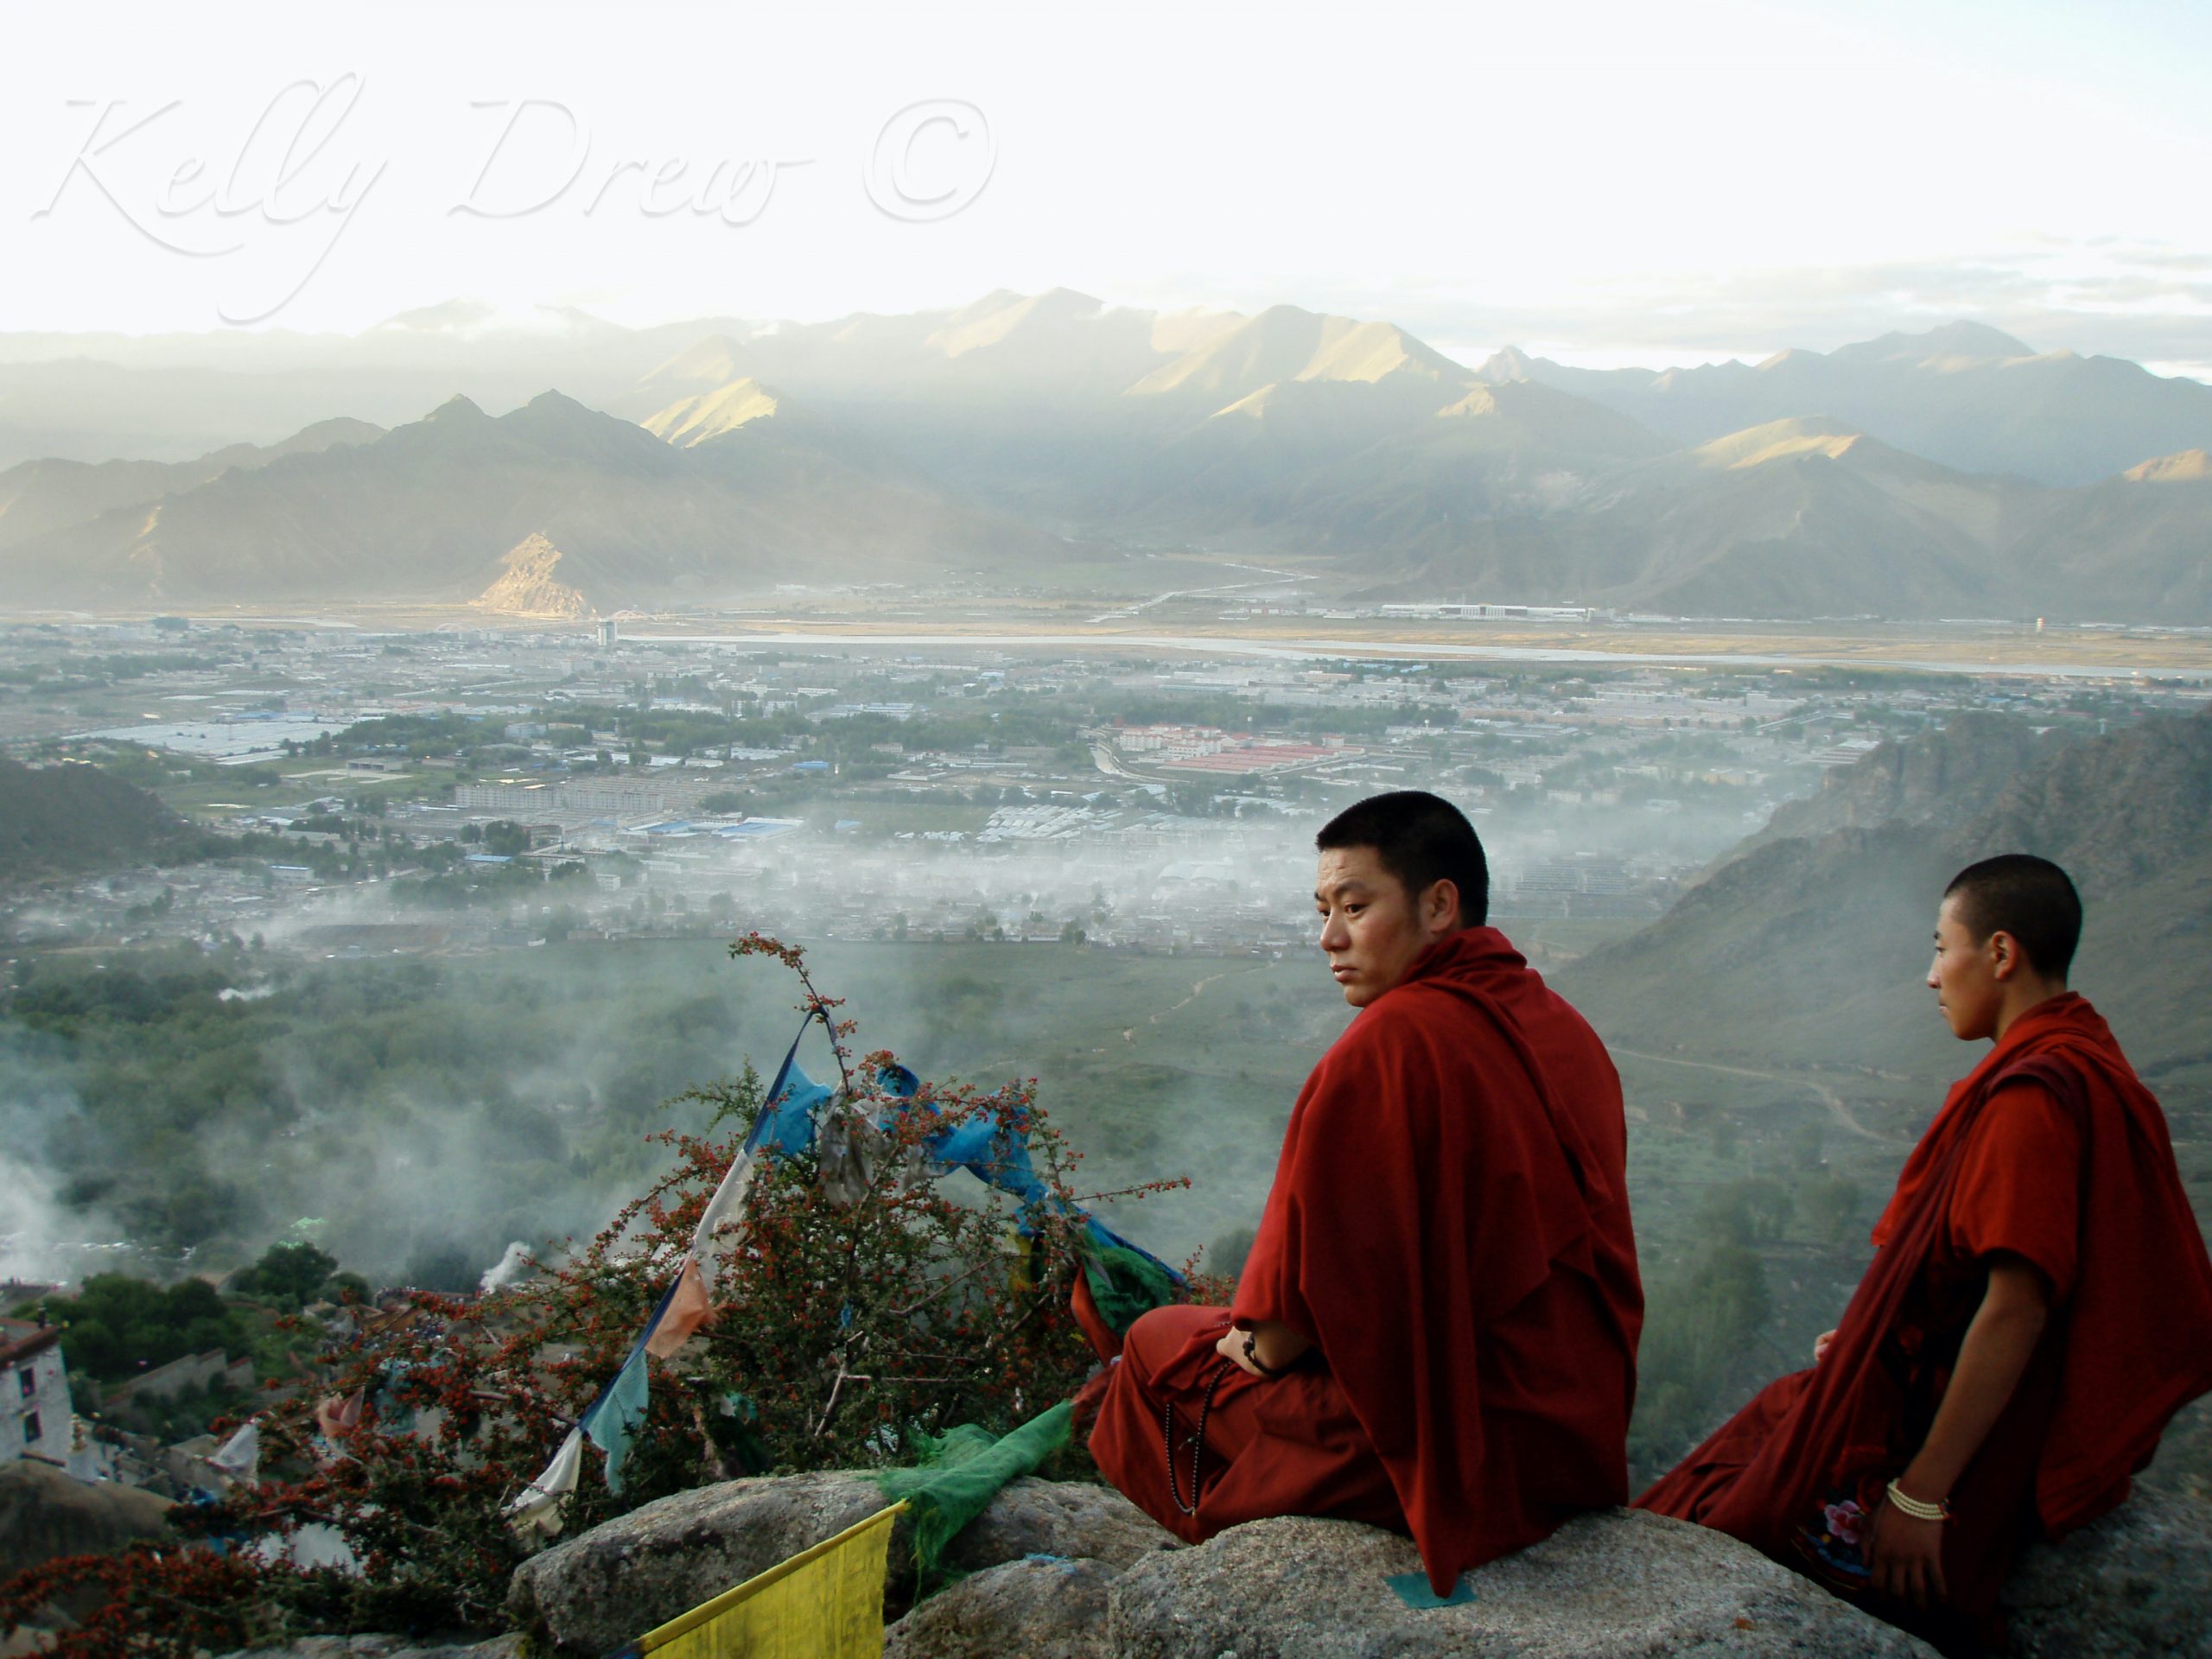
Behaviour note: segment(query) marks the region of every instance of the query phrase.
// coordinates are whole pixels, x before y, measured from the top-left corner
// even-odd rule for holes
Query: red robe
[[[1924,1439],[1986,1285],[1987,1257],[2000,1251],[2028,1260],[2051,1282],[2053,1316],[2005,1409],[1955,1488],[1942,1559],[1953,1609],[1971,1616],[1989,1611],[2020,1543],[2034,1530],[2058,1537],[2120,1503],[2176,1409],[2212,1385],[2212,1264],[2178,1177],[2163,1114],[2089,1003],[2070,992],[2025,1013],[1948,1098],[1910,1159],[1872,1237],[1879,1249],[1821,1365],[1777,1380],[1637,1501],[1639,1506],[1724,1529],[1846,1592],[1866,1587],[1865,1519]]]
[[[1402,981],[1363,1011],[1315,1069],[1294,1106],[1269,1199],[1231,1310],[1162,1310],[1139,1321],[1103,1403],[1090,1448],[1109,1478],[1170,1528],[1195,1539],[1265,1514],[1338,1514],[1409,1529],[1438,1594],[1447,1593],[1461,1571],[1547,1535],[1575,1511],[1625,1500],[1625,1443],[1643,1304],[1625,1191],[1625,1134],[1618,1078],[1596,1036],[1492,928],[1458,931],[1424,952]],[[1187,1439],[1217,1364],[1211,1346],[1232,1316],[1239,1325],[1278,1320],[1312,1339],[1315,1347],[1281,1380],[1224,1373],[1216,1386],[1194,1516],[1169,1500],[1167,1446],[1176,1445],[1181,1499],[1191,1498]]]

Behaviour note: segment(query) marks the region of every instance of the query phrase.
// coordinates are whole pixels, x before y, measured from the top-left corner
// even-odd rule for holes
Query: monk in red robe
[[[1316,897],[1331,972],[1357,1016],[1311,1075],[1294,1108],[1270,1197],[1231,1307],[1161,1307],[1135,1321],[1107,1381],[1090,1448],[1107,1477],[1162,1524],[1192,1542],[1243,1522],[1284,1514],[1343,1516],[1412,1534],[1436,1595],[1448,1596],[1462,1570],[1546,1536],[1574,1512],[1626,1499],[1625,1441],[1643,1305],[1624,1182],[1625,1134],[1619,1080],[1596,1035],[1485,921],[1489,878],[1479,840],[1459,811],[1433,794],[1402,791],[1359,803],[1322,830]]]
[[[2212,1386],[2212,1266],[2175,1165],[2165,1118],[2095,1010],[2065,982],[2082,920],[2073,883],[2048,861],[2012,854],[1976,863],[1955,878],[1940,906],[1929,983],[1955,1036],[1995,1046],[1950,1095],[1909,1160],[1872,1236],[1878,1254],[1835,1330],[1819,1339],[1814,1368],[1777,1380],[1637,1501],[1640,1506],[1730,1532],[1956,1652],[2001,1640],[1997,1593],[2023,1541],[2064,1535],[2119,1504],[2177,1408]]]

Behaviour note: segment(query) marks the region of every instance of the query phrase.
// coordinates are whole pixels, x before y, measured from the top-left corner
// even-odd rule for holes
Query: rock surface
[[[600,1656],[883,1508],[885,1500],[871,1478],[845,1471],[732,1481],[658,1500],[545,1551],[517,1569],[507,1606],[518,1627],[542,1635],[566,1653]],[[1176,1544],[1172,1537],[1110,1488],[1026,1478],[1010,1483],[954,1543],[947,1564],[969,1573],[1041,1554],[1097,1562],[1108,1573]],[[895,1527],[890,1548],[894,1604],[902,1603],[911,1578],[912,1536],[904,1521]]]
[[[1046,1481],[1031,1477],[1008,1483],[985,1511],[955,1539],[946,1555],[949,1566],[969,1572],[1039,1554],[1096,1560],[1120,1570],[1157,1551],[1180,1548],[1177,1541],[1114,1488],[1082,1483]]]
[[[370,1635],[307,1637],[282,1647],[257,1649],[226,1656],[225,1659],[522,1659],[522,1637],[517,1633],[480,1642],[462,1637],[453,1643],[420,1642],[394,1635]]]
[[[1421,1611],[1407,1607],[1384,1580],[1421,1568],[1409,1540],[1350,1522],[1288,1517],[1236,1528],[1200,1547],[1183,1548],[1109,1488],[1027,1479],[1011,1484],[954,1547],[950,1561],[969,1573],[908,1611],[910,1542],[903,1527],[893,1535],[887,1659],[1400,1659],[1483,1655],[1503,1659],[1605,1659],[1605,1656],[1848,1655],[1856,1659],[1928,1659],[1934,1650],[1718,1533],[1633,1511],[1584,1516],[1545,1541],[1470,1573],[1473,1604]],[[732,1482],[660,1501],[550,1549],[518,1570],[509,1606],[517,1624],[572,1656],[599,1656],[880,1508],[880,1491],[865,1475],[830,1473]],[[2212,1656],[2212,1515],[2201,1502],[2145,1491],[2104,1522],[2024,1557],[2007,1592],[2016,1659],[2080,1655]],[[280,1649],[287,1659],[517,1659],[514,1647],[448,1647],[378,1637],[338,1647]]]
[[[82,1554],[103,1554],[119,1550],[134,1539],[157,1536],[166,1529],[170,1501],[116,1482],[81,1482],[59,1469],[27,1458],[0,1465],[0,1578],[6,1578],[58,1557]]]
[[[1473,1604],[1420,1611],[1406,1606],[1384,1580],[1421,1569],[1411,1541],[1357,1523],[1293,1516],[1235,1527],[1203,1546],[1150,1558],[1120,1576],[1111,1589],[1107,1651],[1116,1659],[1421,1659],[1427,1656],[1511,1656],[1517,1659],[1605,1659],[1608,1656],[1852,1655],[1854,1659],[1930,1659],[1934,1649],[1833,1597],[1722,1534],[1641,1512],[1614,1510],[1579,1518],[1544,1541],[1469,1573]]]
[[[2037,1545],[2026,1552],[2005,1588],[2011,1653],[2019,1659],[2058,1659],[2090,1653],[2122,1659],[2140,1656],[2212,1656],[2212,1519],[2203,1504],[2159,1491],[2139,1490],[2118,1510],[2055,1546]]]
[[[920,1604],[887,1630],[883,1659],[970,1659],[970,1656],[1027,1659],[1108,1659],[1109,1594],[1119,1570],[1096,1560],[1066,1560],[1041,1555],[988,1567],[950,1586]]]

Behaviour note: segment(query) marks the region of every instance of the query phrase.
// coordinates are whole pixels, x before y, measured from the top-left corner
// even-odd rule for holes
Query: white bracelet
[[[1895,1478],[1887,1483],[1886,1496],[1892,1505],[1910,1518],[1924,1521],[1947,1522],[1953,1517],[1946,1500],[1929,1502],[1914,1498],[1904,1491]]]

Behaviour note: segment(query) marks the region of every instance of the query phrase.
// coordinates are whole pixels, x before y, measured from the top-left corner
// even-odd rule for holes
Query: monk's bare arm
[[[2012,1397],[2049,1319],[2049,1289],[2041,1270],[2014,1255],[1992,1257],[1986,1294],[1962,1341],[1953,1376],[1922,1448],[1897,1480],[1907,1496],[1925,1502],[1945,1501],[1966,1466],[1980,1447]],[[1876,1587],[1921,1605],[1946,1595],[1940,1568],[1941,1522],[1914,1520],[1886,1504],[1877,1516],[1872,1564]]]
[[[2048,1321],[2048,1283],[2039,1270],[2017,1256],[1993,1257],[1984,1299],[1961,1343],[1954,1374],[1922,1448],[1899,1480],[1910,1495],[1929,1501],[1946,1497],[2008,1403]]]
[[[1281,1322],[1261,1320],[1225,1332],[1217,1345],[1217,1351],[1255,1376],[1262,1373],[1247,1358],[1243,1351],[1248,1330],[1252,1334],[1254,1349],[1260,1363],[1269,1371],[1279,1371],[1291,1365],[1313,1346],[1311,1340],[1290,1325]]]

